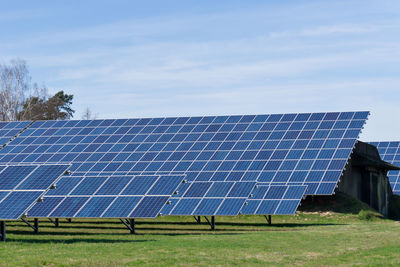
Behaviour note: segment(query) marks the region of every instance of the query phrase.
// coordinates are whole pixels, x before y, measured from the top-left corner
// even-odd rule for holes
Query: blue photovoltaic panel
[[[65,198],[58,206],[48,217],[52,217],[57,218],[63,217],[70,218],[74,216],[82,206],[86,203],[89,198],[90,197],[68,197],[70,198]],[[47,197],[43,200],[46,201]]]
[[[397,166],[400,166],[400,141],[392,141],[390,142],[371,142],[369,143],[375,146],[376,146],[382,159],[383,160],[393,164]],[[393,193],[400,195],[400,171],[392,170],[393,171],[388,171],[388,176],[390,184],[392,188]]]
[[[1,188],[0,195],[0,220],[14,220],[18,219],[28,211],[34,204],[51,186],[55,184],[68,169],[70,165],[48,165],[44,166],[33,165],[29,166],[1,166],[0,181]]]
[[[294,214],[298,207],[306,191],[306,186],[299,186],[291,185],[289,186],[257,186],[252,193],[252,196],[248,199],[246,205],[241,209],[241,214],[252,215],[290,215]]]
[[[30,121],[15,122],[17,121],[13,122],[0,122],[0,146],[7,144],[7,143],[17,135],[24,129],[29,126],[32,122]]]
[[[10,193],[10,191],[0,191],[0,201]]]
[[[130,216],[136,218],[153,218],[158,216],[170,197],[171,196],[145,196],[138,205],[135,209]]]
[[[229,215],[234,216],[239,214],[240,210],[256,185],[256,182],[191,182],[184,196],[181,192],[175,197],[171,198],[171,205],[165,207],[161,213],[164,215],[197,215],[195,216]]]
[[[109,207],[115,198],[116,197],[92,197],[87,203],[79,212],[76,216],[77,217],[84,217],[88,218],[93,217],[100,217],[107,207]]]
[[[307,194],[329,195],[338,181],[352,151],[359,134],[370,112],[334,112],[332,113],[316,113],[227,116],[160,118],[108,120],[54,121],[38,121],[34,123],[0,151],[0,163],[30,163],[49,164],[72,163],[71,171],[73,176],[81,177],[85,176],[186,174],[187,181],[251,181],[266,185],[307,185]]]
[[[3,170],[0,174],[0,190],[11,190],[13,189],[23,181],[23,180],[27,178],[27,176],[37,168],[37,166],[9,166],[9,167]]]
[[[67,195],[82,181],[83,177],[73,177],[67,176],[69,177],[64,177],[59,180],[56,185],[56,188],[50,192],[48,193],[51,194],[53,196],[57,196],[57,195],[61,196],[63,195]]]
[[[44,197],[43,201],[41,202],[36,203],[30,210],[29,208],[28,215],[30,217],[40,217],[44,214],[49,214],[63,201],[65,197]]]
[[[135,208],[142,198],[143,197],[118,197],[113,203],[107,210],[104,214],[103,217],[117,218],[125,218],[129,217],[131,213]]]
[[[96,195],[119,195],[122,191],[129,183],[132,179],[132,177],[128,176],[112,176],[96,191]]]
[[[19,190],[45,190],[49,188],[56,180],[64,174],[69,167],[68,165],[44,165],[40,166],[22,182],[23,183],[16,188]]]
[[[15,220],[19,219],[34,202],[38,200],[43,193],[42,191],[15,191],[10,193],[7,197],[0,202],[0,220]]]
[[[175,192],[184,179],[184,175],[178,175],[168,176],[164,175],[132,176],[119,176],[79,177],[64,177],[58,184],[56,190],[51,190],[46,194],[43,202],[37,204],[29,211],[28,216],[32,217],[67,218],[77,217],[78,218],[98,218],[102,217],[111,218],[152,218],[158,216],[162,208],[167,204],[168,200]],[[60,195],[61,191],[65,195]]]
[[[106,182],[107,178],[108,177],[85,177],[74,189],[70,194],[71,195],[77,195],[81,196],[86,195],[91,195],[95,194],[98,189]]]

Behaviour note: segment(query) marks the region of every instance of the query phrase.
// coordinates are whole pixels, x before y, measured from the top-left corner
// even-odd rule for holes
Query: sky
[[[238,114],[256,114],[369,110],[371,114],[361,136],[363,141],[400,140],[400,0],[372,1],[340,1],[287,0],[277,1],[198,0],[140,1],[91,1],[0,1],[0,63],[5,64],[16,58],[27,60],[33,81],[48,87],[51,94],[61,90],[74,95],[75,118],[80,119],[85,109],[89,108],[100,118],[125,118]]]

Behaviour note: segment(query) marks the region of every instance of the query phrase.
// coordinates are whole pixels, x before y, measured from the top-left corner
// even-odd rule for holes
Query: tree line
[[[7,121],[30,120],[62,120],[71,119],[76,111],[72,109],[73,94],[68,94],[61,90],[53,95],[50,95],[46,86],[38,86],[37,83],[32,82],[26,61],[18,59],[11,60],[9,64],[0,64],[0,121]],[[87,108],[83,116],[84,119],[92,119],[95,115]]]

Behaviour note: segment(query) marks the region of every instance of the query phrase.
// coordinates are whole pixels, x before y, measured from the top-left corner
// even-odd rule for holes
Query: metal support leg
[[[4,241],[6,241],[6,222],[4,221],[0,221],[0,241],[6,242]]]
[[[37,233],[38,233],[39,223],[38,218],[34,218],[34,232]]]
[[[211,220],[209,220],[205,215],[204,217],[207,222],[211,227],[211,230],[215,230],[215,216],[211,216]]]
[[[125,219],[120,219],[121,222],[129,229],[131,234],[135,234],[135,223],[134,219],[130,219],[124,220]]]
[[[194,218],[199,225],[201,222],[201,216],[194,216]]]
[[[266,219],[268,223],[268,225],[271,225],[272,224],[272,220],[271,215],[264,215],[264,216]]]
[[[130,228],[131,226],[130,232],[131,234],[135,234],[135,220],[134,219],[130,219]]]
[[[38,233],[38,219],[36,218],[35,217],[34,222],[33,226],[30,222],[23,218],[20,219],[27,224],[27,225],[33,229],[35,233]]]
[[[71,223],[72,221],[72,219],[70,218],[66,220],[68,221],[67,222]]]
[[[54,221],[50,218],[49,217],[49,221],[55,225],[55,227],[59,227],[59,219],[58,218],[54,219]]]

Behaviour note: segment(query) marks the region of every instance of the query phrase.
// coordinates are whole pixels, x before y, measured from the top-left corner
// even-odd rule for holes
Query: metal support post
[[[34,218],[34,232],[37,233],[38,233],[39,223],[38,218]]]
[[[38,219],[36,218],[34,219],[34,223],[33,225],[28,221],[24,218],[21,218],[21,220],[27,224],[27,225],[33,229],[35,233],[38,233]]]
[[[6,222],[4,221],[0,221],[0,241],[6,242],[4,241],[6,241]]]
[[[272,220],[271,215],[264,215],[264,216],[268,223],[268,225],[271,225],[272,224]]]
[[[71,220],[73,219],[69,218],[68,217],[67,222],[71,223],[73,221]]]
[[[211,216],[211,220],[209,220],[205,215],[204,217],[207,222],[211,227],[211,230],[215,230],[215,216]]]
[[[135,220],[133,219],[128,220],[130,221],[130,228],[131,226],[130,232],[131,234],[135,234]]]
[[[131,234],[135,234],[136,233],[135,230],[135,223],[134,219],[129,219],[123,220],[125,219],[120,219],[121,222],[129,229]]]
[[[194,218],[199,225],[201,222],[201,216],[194,216]]]
[[[59,227],[59,219],[58,218],[54,219],[54,221],[50,218],[49,217],[49,221],[55,225],[55,227]]]

